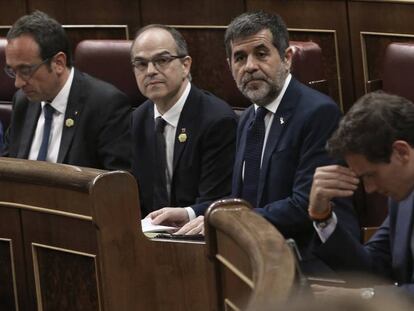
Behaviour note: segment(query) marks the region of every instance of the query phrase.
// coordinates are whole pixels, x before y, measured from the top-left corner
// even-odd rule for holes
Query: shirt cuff
[[[313,223],[315,229],[320,239],[324,244],[332,234],[334,231],[337,225],[337,218],[336,214],[332,211],[332,217],[329,219],[322,225],[315,221]]]
[[[185,207],[186,210],[188,214],[189,220],[190,221],[196,218],[196,215],[194,210],[190,207]]]

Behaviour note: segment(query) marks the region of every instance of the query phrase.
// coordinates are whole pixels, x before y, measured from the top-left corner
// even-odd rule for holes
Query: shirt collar
[[[157,117],[161,116],[167,123],[175,128],[177,127],[180,115],[191,89],[191,83],[188,82],[186,87],[183,93],[175,104],[166,112],[162,116],[157,109],[155,104],[154,107],[154,121]]]
[[[71,67],[69,76],[63,87],[52,101],[50,104],[53,108],[61,114],[65,113],[68,99],[70,91],[74,76],[74,69],[72,68]],[[42,108],[43,108],[46,103],[47,102],[43,101],[41,102]]]
[[[289,73],[285,81],[281,91],[277,97],[270,103],[264,106],[265,108],[274,114],[275,114],[280,104],[283,97],[290,82],[292,77],[290,73]],[[254,104],[255,111],[257,110],[259,106],[256,104]]]

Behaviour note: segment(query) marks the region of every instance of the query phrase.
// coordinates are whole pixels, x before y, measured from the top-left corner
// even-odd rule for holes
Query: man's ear
[[[187,56],[183,59],[182,63],[184,67],[186,77],[187,76],[188,76],[191,70],[192,60],[193,59],[189,56]]]
[[[284,61],[287,69],[291,70],[292,61],[293,55],[293,49],[290,45],[285,51],[285,56]]]
[[[56,72],[58,73],[62,73],[65,70],[67,62],[67,57],[65,53],[61,52],[59,52],[53,57],[52,61],[52,65],[54,64]]]
[[[392,156],[396,157],[396,159],[397,159],[403,163],[409,162],[411,155],[412,157],[413,149],[406,141],[402,140],[396,140],[392,145],[392,149],[393,151]]]

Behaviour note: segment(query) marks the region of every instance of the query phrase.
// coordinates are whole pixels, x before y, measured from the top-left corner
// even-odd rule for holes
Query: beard
[[[254,103],[260,106],[264,106],[268,104],[274,100],[280,93],[284,85],[285,80],[289,72],[284,69],[284,68],[280,68],[276,73],[275,79],[272,79],[266,76],[260,71],[252,73],[246,73],[241,80],[237,85],[237,86],[244,96]]]

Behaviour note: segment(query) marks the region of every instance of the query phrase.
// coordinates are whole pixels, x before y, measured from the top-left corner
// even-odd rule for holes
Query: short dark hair
[[[378,92],[369,93],[360,98],[343,118],[340,123],[338,128],[327,142],[327,149],[333,156],[343,157],[349,154],[357,154],[365,156],[367,160],[373,163],[389,163],[392,152],[392,145],[397,140],[405,140],[410,146],[414,146],[414,104],[406,98],[378,91]]]
[[[231,42],[237,39],[253,35],[264,29],[269,29],[272,35],[272,43],[277,49],[281,58],[284,59],[286,50],[289,46],[289,34],[285,23],[281,17],[276,14],[272,14],[262,11],[258,11],[254,12],[249,12],[242,14],[231,21],[225,33],[224,43],[225,45],[227,57],[231,59]]]
[[[181,33],[174,28],[166,25],[160,24],[151,24],[141,28],[137,31],[134,39],[134,43],[135,43],[136,39],[144,32],[150,29],[152,29],[156,28],[165,30],[170,33],[174,40],[176,44],[177,52],[178,55],[183,56],[189,56],[187,44],[184,38]],[[132,48],[134,44],[132,44]]]
[[[43,12],[39,11],[35,11],[30,14],[22,17],[17,20],[7,34],[7,40],[11,40],[24,35],[28,35],[32,37],[39,46],[41,59],[45,60],[52,57],[59,52],[65,53],[67,58],[66,65],[68,68],[72,67],[72,55],[69,40],[61,24]]]

